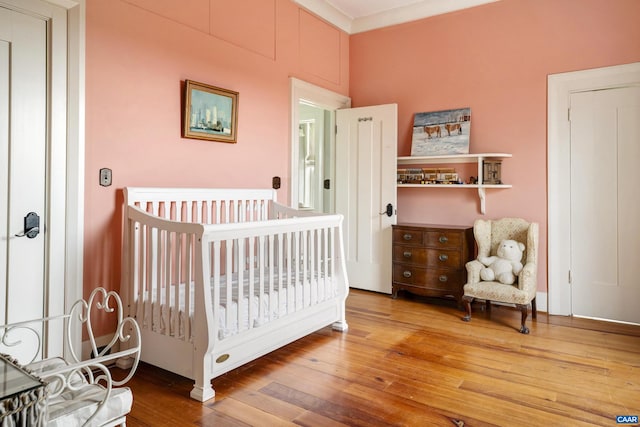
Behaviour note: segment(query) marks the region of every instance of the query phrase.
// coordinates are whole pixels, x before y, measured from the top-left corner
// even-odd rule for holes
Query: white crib
[[[339,331],[346,331],[345,302],[349,289],[343,252],[342,215],[321,215],[292,209],[276,203],[276,190],[230,189],[124,188],[124,238],[121,294],[129,315],[138,321],[142,335],[142,360],[196,381],[190,395],[196,400],[205,401],[214,397],[211,379],[328,325]]]

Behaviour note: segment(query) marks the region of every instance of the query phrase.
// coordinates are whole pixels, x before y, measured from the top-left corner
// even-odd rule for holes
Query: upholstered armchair
[[[504,284],[497,281],[481,281],[480,272],[485,266],[477,259],[466,263],[467,275],[467,282],[464,286],[464,295],[462,299],[466,309],[466,314],[461,320],[471,321],[471,304],[474,299],[481,299],[486,301],[487,310],[490,310],[492,301],[513,304],[521,310],[521,326],[519,331],[524,334],[528,334],[529,330],[525,325],[528,314],[528,307],[531,303],[532,311],[532,318],[536,318],[537,263],[538,249],[538,224],[528,222],[523,219],[515,218],[505,218],[497,220],[476,220],[474,224],[474,235],[478,249],[478,258],[496,255],[497,248],[501,241],[506,239],[524,243],[525,247],[522,258],[523,269],[517,275],[515,283],[511,285]]]

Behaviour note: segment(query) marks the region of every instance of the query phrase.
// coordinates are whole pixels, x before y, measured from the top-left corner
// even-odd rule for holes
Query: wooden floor
[[[385,295],[352,290],[347,303],[348,332],[342,333],[326,328],[214,380],[215,400],[202,403],[189,399],[192,381],[145,364],[141,365],[130,385],[134,394],[133,408],[127,420],[127,426],[277,426],[282,425],[325,426],[549,426],[616,425],[616,415],[640,415],[640,327],[538,314],[538,321],[528,321],[531,331],[529,335],[518,334],[520,312],[495,305],[489,314],[474,305],[474,317],[468,324],[459,320],[463,314],[454,304],[440,300],[424,300],[402,294],[396,301]]]

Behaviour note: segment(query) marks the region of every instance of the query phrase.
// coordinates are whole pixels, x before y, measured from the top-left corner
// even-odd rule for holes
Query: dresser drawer
[[[421,268],[407,265],[400,265],[398,264],[393,266],[393,281],[396,282],[428,289],[451,290],[456,290],[461,280],[463,280],[462,273],[458,271]]]
[[[424,239],[425,239],[425,245],[431,247],[454,248],[460,248],[463,242],[464,236],[462,233],[449,231],[426,231]]]
[[[448,250],[444,249],[427,249],[427,267],[440,268],[451,268],[456,269],[461,268],[464,266],[462,262],[461,251],[457,249]]]
[[[409,246],[393,245],[393,262],[398,263],[417,264],[423,266],[427,264],[428,254],[428,249],[419,247]]]
[[[393,263],[399,263],[412,264],[429,267],[438,268],[451,268],[455,269],[463,267],[461,254],[459,250],[451,249],[436,249],[407,246],[394,245],[393,250]]]
[[[423,238],[423,234],[424,234],[422,230],[395,228],[393,231],[393,241],[394,245],[397,244],[410,245],[423,246],[424,243]]]

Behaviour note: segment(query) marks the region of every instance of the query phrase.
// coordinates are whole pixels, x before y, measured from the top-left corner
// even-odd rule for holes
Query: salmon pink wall
[[[503,0],[487,5],[355,35],[350,38],[350,95],[354,106],[397,103],[399,120],[398,156],[410,156],[413,113],[471,106],[472,116],[469,152],[505,152],[513,154],[513,158],[503,160],[502,180],[513,185],[512,189],[487,190],[487,207],[485,216],[480,215],[477,193],[471,189],[433,189],[398,188],[398,221],[470,225],[478,218],[522,217],[540,223],[539,291],[547,290],[547,220],[546,162],[547,150],[547,76],[551,74],[640,61],[640,2],[636,0]]]
[[[289,77],[293,76],[342,94],[348,94],[348,35],[314,17],[288,0],[88,0],[86,10],[86,151],[84,285],[86,292],[99,285],[118,290],[120,285],[121,229],[121,189],[126,186],[244,187],[270,187],[273,175],[282,177],[283,188],[278,191],[278,199],[287,202],[290,162],[289,111]],[[238,128],[237,145],[181,138],[181,94],[185,78],[239,92]],[[107,167],[113,170],[113,186],[99,186],[99,169]],[[308,51],[320,46],[324,49],[321,56],[308,55]]]

